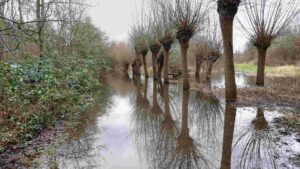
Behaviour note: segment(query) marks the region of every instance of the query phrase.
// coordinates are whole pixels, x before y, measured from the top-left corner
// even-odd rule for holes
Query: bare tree
[[[221,56],[221,53],[222,41],[220,37],[219,28],[216,22],[211,23],[211,19],[208,19],[207,27],[205,29],[201,34],[199,34],[194,42],[193,47],[193,53],[195,57],[196,65],[196,69],[195,74],[196,78],[200,78],[199,77],[200,68],[203,62],[206,62],[207,66],[206,67],[206,80],[209,82],[211,78],[211,75],[213,67],[217,61]]]
[[[266,54],[268,49],[274,40],[278,37],[283,34],[285,29],[293,19],[299,12],[299,1],[295,0],[247,0],[244,4],[245,12],[246,16],[245,19],[239,19],[239,23],[241,24],[244,31],[245,31],[253,45],[257,48],[258,52],[258,62],[257,77],[256,84],[259,85],[264,86],[265,68]]]
[[[157,80],[158,76],[158,71],[157,73],[158,68],[157,63],[157,58],[160,51],[161,47],[162,46],[160,42],[161,34],[161,26],[159,20],[160,15],[159,14],[159,10],[158,12],[159,7],[157,3],[151,3],[150,5],[151,11],[149,17],[149,40],[150,50],[152,54],[152,64],[153,76],[154,80]]]
[[[144,70],[145,78],[147,78],[149,77],[146,59],[147,54],[148,54],[149,43],[148,24],[150,23],[146,22],[147,15],[146,17],[145,13],[146,9],[144,3],[140,12],[138,12],[135,18],[135,24],[132,28],[132,33],[131,31],[130,38],[131,42],[134,46],[136,52],[137,58],[137,60],[140,60],[140,57],[142,57],[142,63]]]
[[[79,21],[81,17],[83,12],[87,6],[82,0],[75,0],[73,1],[65,0],[6,0],[1,2],[0,18],[4,23],[4,28],[0,30],[1,36],[1,41],[3,48],[0,54],[6,53],[10,53],[17,50],[22,44],[30,43],[34,42],[38,48],[39,51],[37,55],[42,56],[45,52],[45,47],[49,47],[49,44],[45,45],[45,40],[49,41],[55,39],[66,39],[65,35],[62,38],[59,30],[61,23],[68,26],[64,27],[65,31],[70,31],[70,25],[74,22]],[[75,11],[71,14],[65,12],[66,11],[72,10]]]
[[[202,37],[200,36],[196,38],[195,42],[193,42],[192,47],[192,52],[195,58],[195,65],[196,67],[195,72],[195,76],[198,80],[200,77],[200,73],[201,67],[204,61],[205,61],[205,57],[207,54],[207,48],[205,42],[204,42]]]
[[[188,90],[190,88],[188,76],[188,66],[187,59],[188,55],[189,43],[190,40],[197,31],[199,31],[199,26],[203,24],[205,20],[206,14],[208,10],[208,4],[203,0],[174,0],[171,6],[172,10],[172,17],[171,19],[172,23],[176,30],[176,38],[179,42],[180,43],[182,59],[183,79],[183,88],[184,90]]]
[[[140,68],[141,64],[140,53],[139,43],[140,35],[140,29],[142,29],[138,26],[140,25],[137,25],[132,27],[129,37],[130,35],[130,40],[135,52],[135,58],[132,64],[132,68],[133,76],[139,76],[140,74]]]
[[[137,21],[133,27],[132,28],[130,35],[130,40],[134,48],[136,55],[136,57],[135,62],[139,62],[142,63],[144,70],[145,78],[147,78],[149,77],[146,59],[147,53],[148,55],[149,38],[149,34],[148,29],[149,29],[148,25],[145,24],[144,19],[145,21],[144,17],[145,17],[143,13],[141,13],[141,15],[137,17]],[[140,65],[137,65],[133,67],[135,69],[135,73],[133,74],[140,74]],[[142,56],[142,61],[141,59]]]
[[[208,24],[207,30],[205,33],[206,40],[206,44],[208,52],[205,59],[207,64],[206,76],[206,80],[209,81],[211,81],[211,76],[213,67],[221,56],[222,45],[222,41],[220,38],[220,34],[218,24],[215,22],[211,22],[209,19]]]
[[[223,42],[224,51],[225,57],[225,89],[226,101],[228,102],[232,102],[236,101],[237,97],[237,95],[235,77],[234,63],[233,56],[233,24],[234,18],[238,10],[239,5],[241,1],[242,0],[218,0],[217,3],[218,6],[217,10],[219,14],[219,18],[222,32]]]
[[[158,8],[159,13],[158,14],[158,20],[161,31],[160,43],[162,44],[163,50],[163,63],[161,63],[164,67],[163,77],[164,79],[164,83],[169,83],[168,74],[169,60],[170,50],[175,39],[175,31],[171,21],[172,21],[170,17],[172,14],[171,1],[169,0],[153,0],[153,3],[156,3]]]

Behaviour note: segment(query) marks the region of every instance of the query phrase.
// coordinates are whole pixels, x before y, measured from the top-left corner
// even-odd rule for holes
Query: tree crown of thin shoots
[[[197,31],[200,31],[200,27],[205,21],[206,14],[209,8],[209,1],[201,0],[173,0],[170,6],[172,13],[170,20],[171,20],[172,24],[176,30],[176,38],[180,41],[186,41],[190,39]]]
[[[288,25],[299,12],[299,0],[246,0],[243,4],[245,11],[245,19],[238,18],[238,21],[244,31],[248,36],[253,45],[261,49],[267,49],[271,44],[274,39],[283,34]]]

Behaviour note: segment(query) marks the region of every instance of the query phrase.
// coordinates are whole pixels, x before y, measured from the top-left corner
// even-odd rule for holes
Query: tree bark
[[[156,64],[157,60],[157,57],[158,53],[152,52],[152,63],[153,77],[154,80],[157,80],[157,62]]]
[[[181,50],[182,59],[182,63],[183,79],[183,90],[189,90],[190,86],[189,84],[188,73],[188,63],[187,59],[188,55],[187,53],[189,46],[188,41],[184,42],[180,42]]]
[[[257,77],[256,84],[260,86],[264,86],[265,72],[265,68],[266,54],[267,50],[265,49],[258,49],[258,62]]]
[[[164,49],[164,75],[163,73],[164,79],[164,83],[167,84],[169,83],[168,73],[169,63],[169,49]]]
[[[200,73],[201,65],[198,61],[197,57],[196,60],[196,64],[195,77],[198,78],[200,77]]]
[[[159,78],[161,78],[162,70],[163,72],[164,62],[164,53],[161,53],[158,58],[157,61],[158,75]]]
[[[231,161],[232,147],[234,131],[235,122],[236,114],[236,107],[232,106],[234,105],[226,104],[225,111],[224,128],[223,141],[223,145],[222,156],[221,165],[220,169],[231,169]]]
[[[213,65],[210,63],[208,63],[206,73],[206,81],[210,81],[211,79],[212,69]]]
[[[38,38],[38,45],[40,52],[40,58],[41,56],[42,58],[44,49],[43,44],[43,36],[42,38],[43,33],[43,29],[46,17],[45,19],[45,4],[44,0],[36,0],[36,16],[37,22]]]
[[[143,55],[142,57],[143,61],[143,65],[144,69],[145,78],[148,78],[149,77],[148,70],[147,66],[146,55]]]
[[[126,75],[127,73],[128,75],[129,63],[126,63],[124,64],[123,65],[123,71]]]
[[[224,17],[220,16],[220,21],[223,39],[224,50],[225,56],[225,88],[226,102],[232,102],[236,101],[237,97],[236,85],[235,78],[234,59],[233,58],[233,44],[232,46],[233,38],[233,20],[232,18]]]
[[[141,73],[140,72],[141,62],[139,58],[136,58],[133,63],[132,66],[133,76],[140,76]]]
[[[22,8],[22,4],[21,0],[18,0],[18,5],[19,19],[21,21],[18,21],[22,24],[24,20],[23,19],[23,13]]]
[[[144,96],[143,94],[144,99],[147,99],[147,95],[148,91],[147,93],[148,89],[148,78],[146,78],[144,84],[144,91],[143,89],[144,93]]]

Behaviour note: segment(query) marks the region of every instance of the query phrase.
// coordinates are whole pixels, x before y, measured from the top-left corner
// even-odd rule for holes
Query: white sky
[[[142,5],[142,0],[87,0],[88,3],[94,6],[88,9],[88,15],[92,18],[92,22],[99,28],[106,33],[110,40],[121,41],[127,41],[129,32],[134,20],[134,13],[137,9],[141,9]],[[243,50],[245,44],[247,39],[241,32],[235,29],[234,37],[234,41],[236,42],[234,47],[236,52],[238,49],[239,51]]]
[[[133,22],[135,9],[138,9],[138,6],[141,6],[141,1],[143,0],[87,0],[88,3],[93,5],[94,7],[89,8],[88,11],[89,16],[92,18],[93,23],[103,31],[106,33],[110,40],[126,41],[127,40],[130,29]]]

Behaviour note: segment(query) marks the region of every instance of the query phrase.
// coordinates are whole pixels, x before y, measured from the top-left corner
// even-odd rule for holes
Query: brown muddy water
[[[103,169],[180,169],[231,169],[291,169],[300,167],[295,159],[299,159],[300,149],[300,144],[297,140],[298,135],[291,133],[282,134],[283,128],[275,126],[274,120],[282,115],[283,107],[234,107],[211,95],[193,91],[182,91],[182,87],[176,84],[164,85],[159,81],[140,79],[132,80],[119,75],[115,75],[107,81],[112,88],[110,103],[105,109],[105,114],[96,118],[96,122],[86,128],[84,133],[79,133],[80,137],[58,146],[53,157],[49,158],[45,155],[41,160],[41,168],[49,168],[53,166],[60,169],[98,168]],[[237,75],[237,83],[240,87],[250,85],[251,80],[247,80],[247,76]],[[213,81],[212,87],[222,87],[222,77]],[[292,108],[286,108],[292,112]]]

